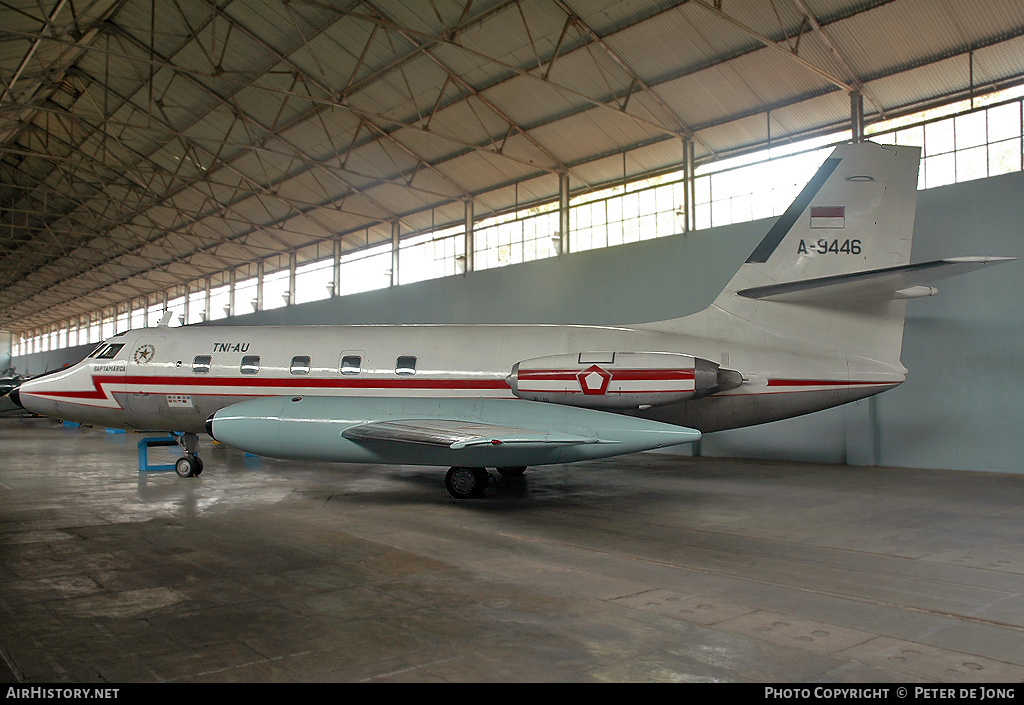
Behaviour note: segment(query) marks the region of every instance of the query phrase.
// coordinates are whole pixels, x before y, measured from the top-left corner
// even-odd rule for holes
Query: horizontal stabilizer
[[[348,440],[370,440],[414,444],[456,449],[483,445],[522,444],[575,445],[597,443],[615,443],[596,438],[570,434],[528,430],[488,424],[439,419],[415,419],[395,421],[375,421],[348,428],[341,435]]]
[[[855,301],[877,299],[910,298],[937,293],[927,284],[988,266],[1016,259],[1005,257],[959,257],[893,267],[776,284],[745,289],[735,293],[746,298],[762,300],[810,303],[848,300]]]

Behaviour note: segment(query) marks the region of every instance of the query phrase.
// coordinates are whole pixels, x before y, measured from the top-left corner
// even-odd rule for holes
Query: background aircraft
[[[935,294],[934,281],[1009,259],[973,257],[910,264],[920,153],[917,148],[864,143],[838,146],[708,309],[681,318],[626,326],[478,325],[151,328],[122,333],[104,342],[77,366],[20,385],[11,398],[35,413],[100,425],[177,432],[185,454],[175,467],[181,476],[199,475],[198,434],[205,431],[215,439],[256,454],[285,458],[450,466],[445,485],[455,498],[479,497],[488,483],[487,466],[507,475],[521,473],[525,467],[606,457],[695,441],[705,432],[757,424],[824,409],[882,392],[904,382],[907,371],[900,361],[907,299]]]
[[[16,405],[9,396],[9,393],[20,385],[25,379],[22,375],[18,375],[11,370],[7,370],[0,378],[0,417],[13,416],[20,416],[29,414],[25,410]]]

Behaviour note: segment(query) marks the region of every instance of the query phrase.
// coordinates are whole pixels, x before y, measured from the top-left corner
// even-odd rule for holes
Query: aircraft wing
[[[938,291],[928,285],[934,282],[981,268],[1016,259],[1005,257],[958,257],[854,273],[789,282],[745,289],[736,293],[742,297],[775,301],[812,303],[822,301],[909,298],[934,295]]]
[[[574,445],[615,442],[585,436],[500,426],[491,424],[441,419],[411,419],[396,421],[375,421],[347,428],[341,435],[352,441],[368,440],[425,445],[456,450],[476,446],[511,444],[525,444]]]
[[[214,413],[207,421],[207,431],[214,439],[258,455],[283,458],[400,464],[500,467],[538,465],[569,462],[612,456],[692,442],[702,437],[698,430],[626,415],[527,400],[496,398],[444,398],[302,396],[258,398],[229,406]]]

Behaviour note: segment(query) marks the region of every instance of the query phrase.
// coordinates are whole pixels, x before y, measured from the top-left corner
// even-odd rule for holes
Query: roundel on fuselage
[[[142,365],[146,364],[152,360],[155,353],[155,349],[153,345],[149,344],[143,344],[136,349],[133,355],[133,361],[137,364]]]

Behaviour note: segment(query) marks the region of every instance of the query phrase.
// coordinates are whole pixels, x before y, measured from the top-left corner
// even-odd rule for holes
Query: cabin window
[[[196,355],[193,361],[192,366],[193,372],[197,374],[205,374],[210,372],[212,360],[212,356],[208,355]]]
[[[396,361],[396,373],[400,375],[410,375],[415,374],[417,358],[414,356],[399,356]]]
[[[310,369],[311,360],[310,356],[296,356],[292,358],[290,365],[290,373],[294,375],[305,375],[309,373]]]
[[[97,355],[97,359],[113,359],[124,346],[123,344],[113,344],[108,346],[101,352]]]
[[[361,369],[361,356],[355,355],[347,355],[342,357],[341,366],[341,373],[344,375],[356,375],[360,373]]]
[[[243,375],[254,375],[259,372],[260,364],[260,356],[243,356],[240,367],[240,370]]]

